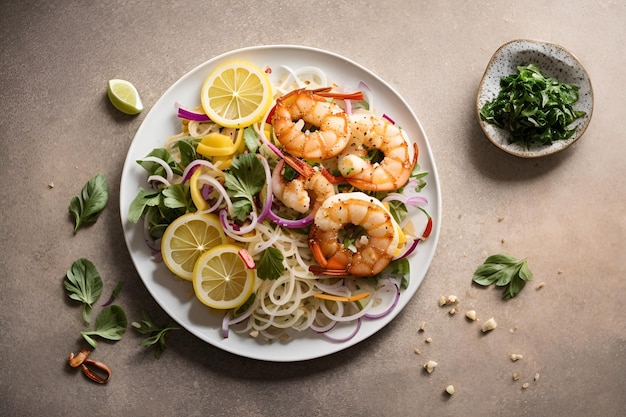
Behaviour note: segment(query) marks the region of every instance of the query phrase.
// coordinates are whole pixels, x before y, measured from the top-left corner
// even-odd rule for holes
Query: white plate
[[[479,85],[476,102],[476,110],[479,123],[484,133],[493,144],[510,154],[525,158],[531,158],[544,156],[558,152],[567,148],[575,142],[582,136],[589,124],[593,113],[593,90],[589,76],[582,64],[571,52],[559,45],[547,42],[523,39],[519,39],[508,42],[500,47],[494,54],[489,62]],[[510,131],[499,128],[484,121],[480,118],[480,110],[485,103],[496,98],[501,88],[500,83],[501,78],[517,73],[517,66],[526,65],[531,63],[537,65],[545,76],[557,78],[560,82],[579,86],[579,101],[573,106],[575,110],[585,111],[586,115],[574,121],[571,127],[576,127],[577,131],[571,138],[556,141],[549,145],[531,147],[527,149],[523,143],[509,143]]]
[[[130,255],[141,278],[156,302],[180,325],[201,339],[223,350],[245,357],[268,361],[287,362],[311,359],[334,353],[359,343],[385,326],[405,307],[420,285],[433,258],[439,235],[441,219],[441,204],[440,187],[434,160],[422,126],[404,99],[387,83],[360,65],[336,54],[317,49],[298,46],[259,46],[232,51],[216,57],[195,68],[172,85],[154,105],[138,130],[130,146],[121,177],[120,192],[121,221]],[[235,59],[245,59],[263,68],[269,66],[273,70],[271,77],[275,82],[281,72],[279,66],[286,65],[293,69],[314,65],[324,70],[332,82],[356,88],[360,80],[364,82],[372,89],[378,113],[386,113],[396,121],[419,146],[419,165],[429,173],[423,195],[430,201],[427,208],[435,223],[430,238],[419,244],[416,252],[410,257],[411,275],[409,288],[403,291],[397,307],[390,315],[376,320],[364,320],[358,334],[348,342],[336,343],[312,332],[305,332],[288,341],[263,342],[231,331],[229,338],[223,339],[220,331],[221,317],[211,313],[193,296],[191,283],[174,278],[164,265],[153,261],[144,240],[141,226],[128,222],[128,208],[141,187],[146,188],[147,173],[134,161],[147,155],[153,148],[162,147],[167,136],[179,133],[180,126],[175,107],[176,102],[192,107],[199,104],[199,93],[201,85],[210,70],[223,62]]]

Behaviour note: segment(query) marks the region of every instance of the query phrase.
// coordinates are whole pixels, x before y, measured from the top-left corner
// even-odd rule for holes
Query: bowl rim
[[[475,104],[478,121],[483,133],[495,146],[509,154],[523,158],[535,158],[550,155],[561,151],[568,148],[582,137],[589,125],[592,117],[594,105],[594,94],[591,79],[586,69],[582,63],[573,52],[559,44],[553,42],[523,38],[508,41],[497,48],[490,58],[481,78],[477,90]],[[517,149],[508,146],[494,139],[487,129],[488,124],[480,118],[480,107],[481,94],[483,90],[486,77],[494,63],[501,53],[513,44],[546,46],[563,51],[568,57],[572,59],[573,63],[580,68],[583,77],[589,86],[590,107],[588,113],[585,117],[586,121],[579,126],[575,135],[569,139],[548,145],[532,148],[523,152]],[[498,129],[495,125],[493,128]]]

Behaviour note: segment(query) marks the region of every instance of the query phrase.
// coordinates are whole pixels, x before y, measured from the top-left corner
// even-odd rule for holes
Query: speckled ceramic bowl
[[[504,151],[520,157],[531,158],[544,156],[555,153],[567,148],[579,139],[585,131],[591,119],[593,110],[593,91],[589,76],[579,60],[570,52],[561,46],[551,43],[532,40],[521,39],[511,41],[501,46],[492,57],[485,71],[479,86],[476,102],[478,121],[483,131],[489,140]],[[500,78],[517,73],[517,66],[531,64],[537,65],[545,76],[557,78],[561,82],[579,86],[579,101],[574,105],[574,109],[586,112],[585,116],[575,120],[571,127],[576,127],[576,132],[570,139],[557,141],[550,145],[538,146],[527,148],[522,144],[509,142],[510,132],[482,121],[479,113],[484,104],[497,96],[500,90]]]

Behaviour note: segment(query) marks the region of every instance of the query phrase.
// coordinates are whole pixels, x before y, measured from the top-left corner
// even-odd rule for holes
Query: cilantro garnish
[[[247,153],[235,157],[229,170],[225,171],[225,186],[229,195],[233,201],[234,213],[233,217],[238,220],[244,220],[254,207],[254,196],[260,192],[265,184],[265,171],[262,163],[255,154]]]

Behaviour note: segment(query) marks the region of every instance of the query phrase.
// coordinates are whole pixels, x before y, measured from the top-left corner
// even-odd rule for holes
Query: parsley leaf
[[[84,186],[79,196],[74,196],[70,202],[69,211],[75,219],[74,235],[82,225],[89,223],[94,223],[97,219],[100,213],[105,207],[108,201],[108,184],[103,174],[97,174],[88,181]]]
[[[508,299],[515,297],[523,288],[527,281],[533,280],[533,275],[528,267],[526,259],[519,260],[513,257],[502,254],[496,254],[488,257],[475,271],[473,277],[473,281],[480,285],[485,286],[494,285],[504,287],[503,298]]]
[[[257,265],[257,276],[262,279],[275,280],[281,276],[285,269],[283,262],[284,256],[281,251],[273,247],[269,247],[264,251],[262,252],[261,257]]]
[[[83,337],[93,348],[97,348],[97,341],[92,336],[98,336],[106,339],[115,341],[120,340],[126,331],[127,321],[124,310],[119,305],[111,305],[102,309],[96,318],[94,327],[94,330],[80,332]]]
[[[140,346],[156,346],[155,356],[158,360],[167,347],[166,342],[166,333],[172,330],[179,330],[179,327],[165,327],[155,324],[146,312],[142,312],[142,319],[140,323],[136,322],[131,323],[138,333],[148,336],[140,342]]]
[[[90,323],[90,319],[89,315],[95,302],[97,301],[101,294],[103,286],[102,280],[94,264],[87,259],[82,258],[75,261],[67,272],[64,282],[64,286],[69,297],[72,299],[83,303],[83,318],[86,323]]]
[[[234,217],[239,220],[244,220],[254,207],[254,196],[260,192],[265,184],[265,171],[262,163],[255,154],[247,153],[235,157],[229,170],[225,171],[225,186],[229,195],[233,201],[234,212]]]

